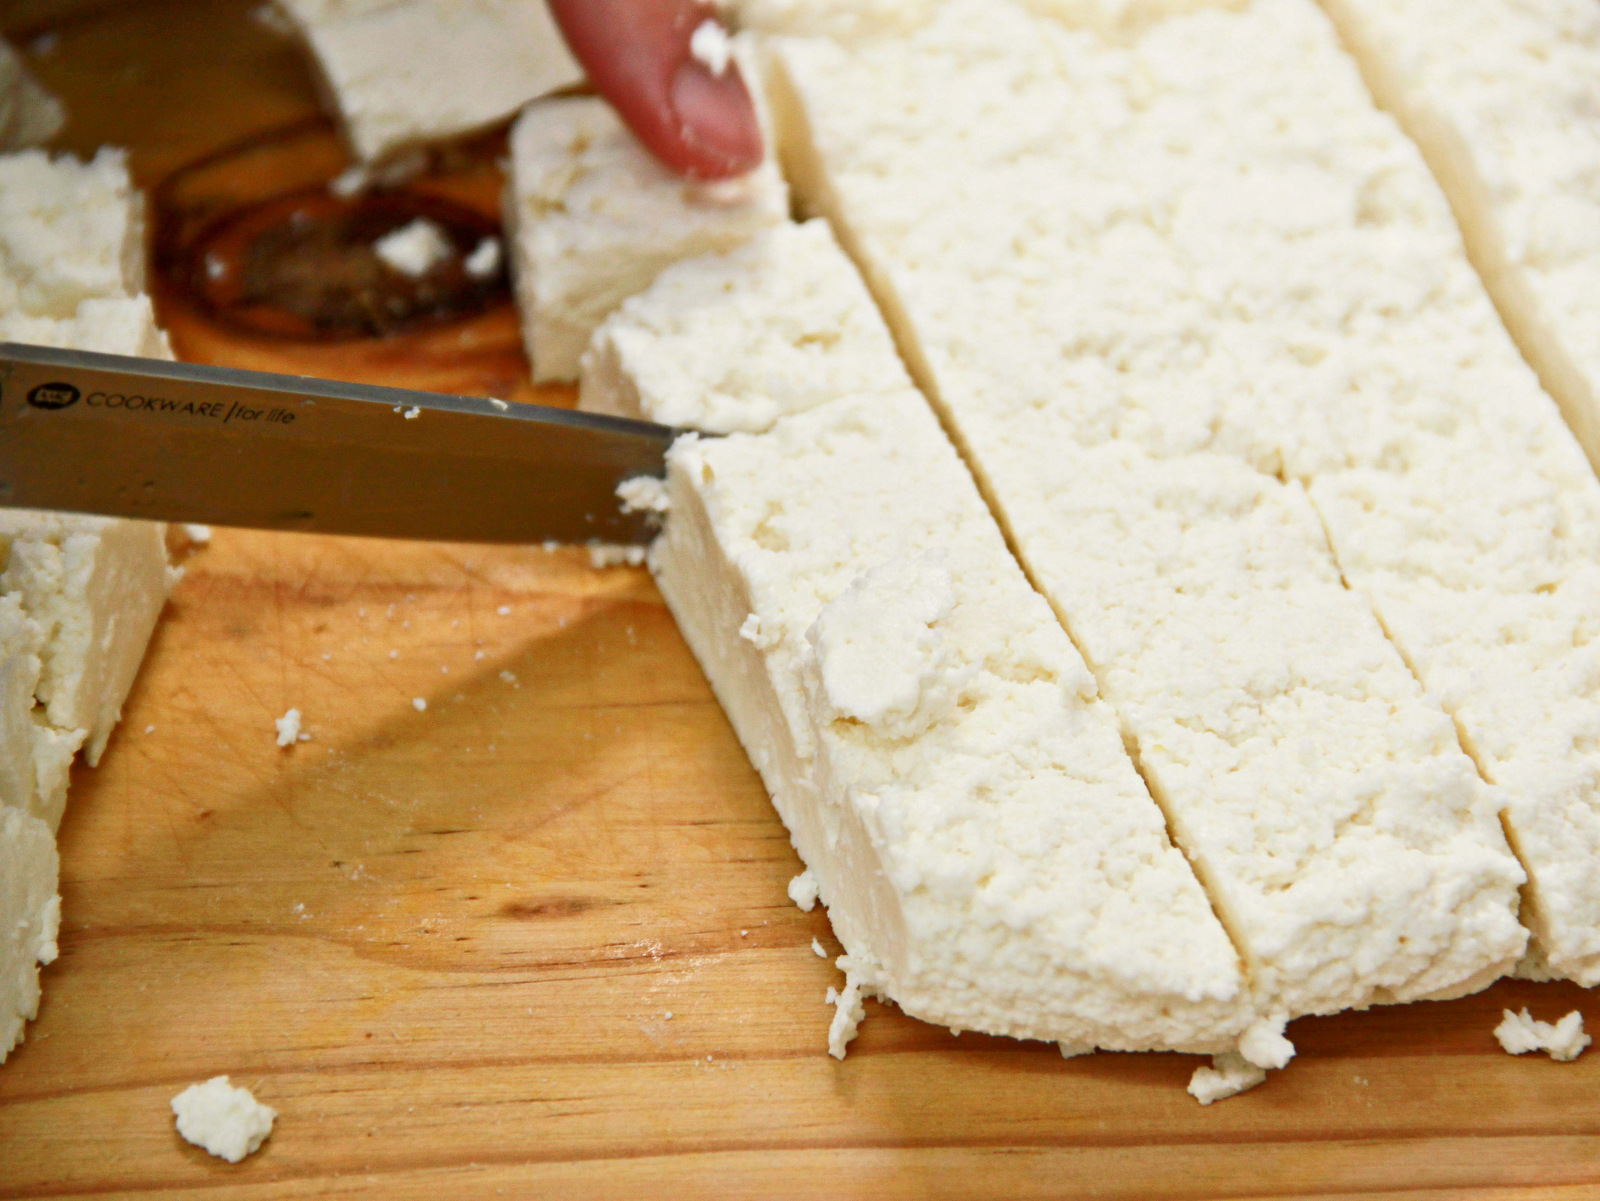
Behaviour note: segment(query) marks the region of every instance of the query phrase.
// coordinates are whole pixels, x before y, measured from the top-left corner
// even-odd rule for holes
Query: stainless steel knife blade
[[[652,535],[643,515],[622,513],[614,489],[627,478],[664,473],[663,456],[675,433],[667,427],[561,409],[208,366],[0,343],[0,505],[254,528],[442,540],[530,543],[541,541],[643,543]]]

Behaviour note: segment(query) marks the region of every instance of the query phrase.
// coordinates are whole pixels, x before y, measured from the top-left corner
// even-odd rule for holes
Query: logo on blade
[[[33,407],[51,410],[60,410],[71,406],[80,399],[81,394],[78,388],[68,383],[60,382],[53,382],[36,386],[27,394],[27,403]]]

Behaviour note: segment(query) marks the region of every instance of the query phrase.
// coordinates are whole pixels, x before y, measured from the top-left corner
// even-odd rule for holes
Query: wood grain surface
[[[810,945],[838,954],[822,911],[802,915],[784,895],[799,864],[753,772],[644,571],[591,569],[583,553],[222,532],[193,554],[102,767],[78,771],[62,836],[64,928],[39,1019],[0,1076],[0,1196],[287,1198],[1087,1198],[1600,1196],[1600,1051],[1567,1065],[1501,1053],[1490,1032],[1507,1005],[1550,1020],[1575,1007],[1600,1020],[1587,992],[1505,981],[1475,998],[1294,1022],[1298,1059],[1256,1091],[1202,1110],[1183,1091],[1197,1057],[1112,1055],[1063,1060],[1052,1046],[947,1033],[875,1004],[845,1063],[827,1057],[825,990],[842,978]],[[155,0],[87,10],[36,65],[75,111],[67,143],[126,142],[147,185],[227,143],[308,119],[315,97],[291,51],[248,18],[254,1]],[[180,1141],[166,1104],[185,1085],[222,1072],[281,1113],[265,1149],[235,1168]],[[298,706],[313,740],[279,751],[271,720]]]

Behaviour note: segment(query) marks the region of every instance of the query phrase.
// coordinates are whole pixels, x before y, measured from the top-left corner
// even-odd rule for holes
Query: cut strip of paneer
[[[1600,270],[1600,197],[1593,183],[1600,172],[1600,9],[1579,0],[1327,0],[1324,4],[1357,56],[1377,97],[1418,143],[1448,195],[1465,235],[1467,248],[1518,344],[1557,401],[1593,463],[1600,464],[1600,307],[1593,281]]]
[[[365,161],[379,160],[416,145],[471,133],[509,117],[529,101],[580,82],[583,77],[542,0],[276,0],[309,44],[331,104],[355,155]]]
[[[1079,29],[1074,6],[950,0],[912,38],[836,42],[778,39],[780,119],[791,176],[805,202],[830,215],[875,289],[913,372],[939,405],[1029,569],[1088,658],[1172,826],[1245,954],[1261,1009],[1278,1017],[1474,990],[1510,968],[1526,941],[1515,917],[1522,874],[1497,825],[1502,798],[1482,784],[1440,705],[1422,691],[1362,596],[1342,586],[1346,546],[1335,523],[1332,551],[1312,500],[1363,432],[1412,430],[1390,343],[1409,342],[1406,369],[1435,356],[1429,291],[1410,273],[1433,254],[1470,311],[1474,285],[1419,159],[1371,104],[1332,30],[1310,0],[1262,0],[1175,16],[1134,12],[1109,35],[1099,13]],[[1405,243],[1418,212],[1444,219],[1417,246]],[[1459,398],[1445,390],[1433,407],[1447,413]]]
[[[526,344],[536,380],[577,380],[580,360],[596,328],[623,301],[647,287],[664,268],[683,259],[738,246],[762,229],[784,222],[788,215],[787,190],[775,162],[770,160],[744,177],[715,183],[695,182],[670,174],[639,145],[605,101],[590,96],[542,101],[529,106],[514,126],[511,139],[512,175],[506,200],[506,226],[513,243],[513,267]]]
[[[819,220],[800,225],[784,223],[762,231],[736,250],[693,258],[666,268],[649,288],[628,300],[602,324],[582,362],[580,408],[648,420],[709,433],[763,430],[781,417],[854,392],[902,391],[911,385],[882,319],[853,264],[835,242],[827,224]]]
[[[1032,590],[925,400],[912,391],[839,399],[779,421],[768,433],[680,439],[669,453],[670,520],[651,557],[661,588],[817,883],[848,958],[847,1001],[875,989],[916,1017],[953,1027],[1112,1049],[1231,1050],[1255,1019],[1233,948],[1133,766],[1090,674],[1042,598]],[[843,1003],[833,1048],[839,1053],[857,1011]]]
[[[28,69],[19,53],[0,39],[0,152],[12,151],[40,145],[55,136],[65,122],[65,113],[59,101],[42,86]]]
[[[40,999],[39,967],[56,959],[60,909],[57,891],[59,869],[54,837],[45,822],[20,809],[0,803],[0,1064],[22,1039],[25,1022],[36,1016]]]

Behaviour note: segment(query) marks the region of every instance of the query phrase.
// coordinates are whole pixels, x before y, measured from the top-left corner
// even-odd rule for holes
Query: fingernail
[[[733,70],[715,78],[699,63],[685,62],[676,69],[670,86],[669,101],[680,124],[682,137],[686,145],[706,156],[708,170],[699,173],[705,175],[734,175],[753,169],[762,159],[762,141],[752,102],[738,74]]]

